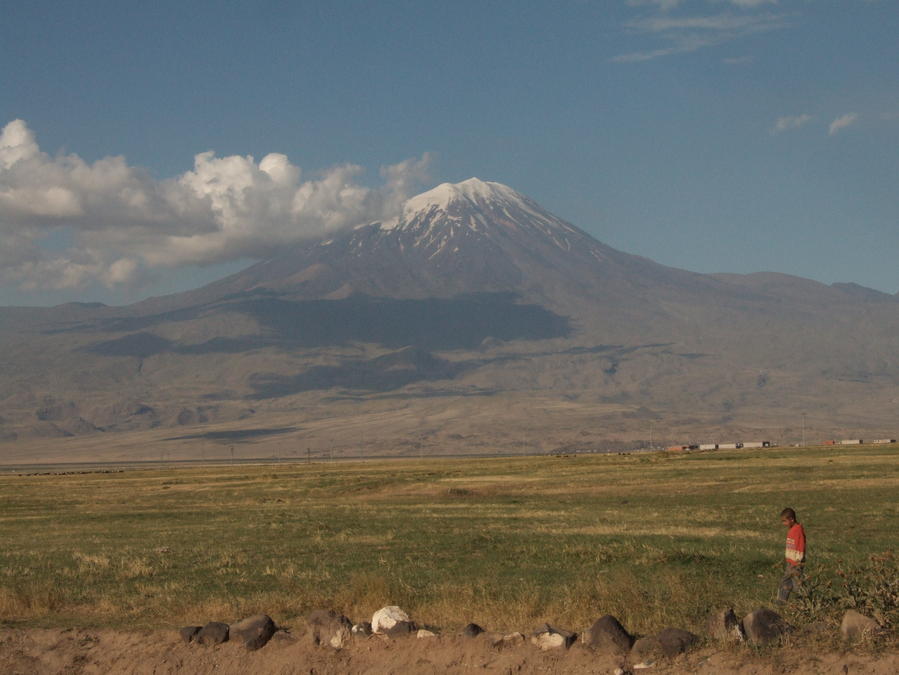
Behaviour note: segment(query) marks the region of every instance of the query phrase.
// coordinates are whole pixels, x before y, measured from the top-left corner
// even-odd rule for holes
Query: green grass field
[[[681,455],[649,454],[156,468],[115,473],[60,476],[2,475],[0,484],[0,620],[7,625],[165,627],[212,619],[229,620],[262,610],[284,624],[316,607],[334,607],[359,621],[384,604],[400,604],[419,621],[450,628],[474,621],[493,629],[525,629],[546,621],[576,630],[607,611],[638,633],[672,625],[699,630],[709,609],[732,604],[739,614],[772,601],[780,575],[784,534],[777,515],[784,506],[794,506],[808,533],[811,578],[839,581],[837,570],[866,564],[870,556],[897,548],[899,519],[899,448],[877,447],[746,450]],[[833,618],[838,608],[825,604],[816,610]]]

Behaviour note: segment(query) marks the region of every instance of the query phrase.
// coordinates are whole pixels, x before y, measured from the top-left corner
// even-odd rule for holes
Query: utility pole
[[[802,447],[806,447],[806,435],[805,431],[806,425],[806,414],[804,411],[802,414]]]
[[[649,450],[650,449],[651,451],[654,447],[653,442],[653,427],[654,423],[652,420],[650,423]]]

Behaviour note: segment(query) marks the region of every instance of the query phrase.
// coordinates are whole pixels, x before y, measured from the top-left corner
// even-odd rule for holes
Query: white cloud
[[[365,187],[356,180],[362,168],[344,164],[304,179],[302,170],[281,153],[269,153],[257,163],[252,156],[217,157],[212,151],[195,155],[193,169],[173,178],[157,181],[144,170],[129,165],[123,157],[106,157],[89,164],[74,154],[51,156],[40,150],[34,135],[23,120],[14,120],[0,131],[0,279],[28,288],[75,288],[96,280],[110,286],[134,282],[149,270],[266,257],[283,248],[356,224],[395,217],[412,189],[425,178],[429,156],[382,168],[382,186],[375,188]],[[67,242],[63,247],[44,245],[53,238]]]
[[[829,135],[833,136],[841,130],[848,127],[853,124],[859,119],[859,115],[856,113],[848,113],[834,119],[829,126]]]
[[[682,0],[627,0],[627,5],[636,7],[643,6],[652,6],[656,7],[662,11],[668,11],[675,8],[681,4]]]
[[[770,4],[777,4],[778,0],[727,0],[729,3],[738,7],[747,8],[753,8]]]
[[[771,131],[772,134],[778,134],[790,130],[797,129],[811,121],[814,118],[808,114],[801,114],[796,116],[784,116],[777,119]]]
[[[733,13],[727,12],[709,15],[677,16],[665,12],[628,21],[625,25],[630,32],[639,35],[652,36],[665,43],[660,47],[621,54],[611,59],[615,62],[641,62],[664,56],[687,53],[737,40],[753,34],[782,29],[789,25],[785,15],[767,12],[761,13]]]
[[[626,5],[634,7],[650,6],[657,8],[662,11],[669,11],[674,9],[683,4],[685,0],[626,0]],[[740,8],[750,9],[759,7],[765,5],[773,5],[778,3],[778,0],[706,0],[711,4],[716,4],[727,3]]]

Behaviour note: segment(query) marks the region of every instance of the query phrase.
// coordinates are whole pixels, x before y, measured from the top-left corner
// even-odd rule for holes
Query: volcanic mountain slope
[[[894,417],[899,376],[899,299],[851,284],[826,285],[785,275],[705,275],[674,269],[608,247],[506,186],[473,178],[458,184],[445,184],[409,200],[395,222],[363,224],[325,241],[310,242],[200,289],[118,308],[74,304],[50,309],[10,308],[0,310],[0,337],[5,355],[0,362],[0,435],[9,439],[200,424],[260,425],[272,415],[291,414],[297,421],[331,414],[342,400],[345,414],[357,417],[374,406],[416,406],[436,397],[463,402],[475,394],[479,413],[507,406],[510,395],[528,416],[531,402],[564,401],[588,417],[597,405],[612,406],[602,428],[590,437],[623,438],[645,430],[647,418],[680,430],[783,428],[785,418],[811,411],[828,429],[885,428]],[[480,434],[501,433],[500,414],[485,414]],[[444,418],[437,426],[450,438],[452,423]],[[429,416],[423,412],[413,428],[429,427]],[[378,433],[406,434],[402,425]]]
[[[525,300],[548,306],[586,309],[615,303],[634,304],[640,292],[660,285],[696,290],[724,286],[714,279],[658,265],[647,259],[623,253],[601,243],[584,232],[550,214],[533,201],[506,186],[473,178],[460,183],[441,185],[406,202],[402,217],[393,222],[362,225],[329,240],[294,249],[198,291],[167,300],[182,303],[208,302],[231,294],[262,289],[304,298],[344,298],[355,294],[396,298],[447,298],[465,294],[510,291]]]

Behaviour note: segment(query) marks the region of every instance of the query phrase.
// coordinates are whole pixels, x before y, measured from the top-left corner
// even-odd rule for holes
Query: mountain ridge
[[[876,426],[896,411],[893,392],[899,381],[899,298],[851,284],[826,284],[780,274],[703,274],[673,268],[610,247],[505,185],[473,178],[458,184],[442,184],[407,201],[397,221],[365,223],[318,241],[305,242],[204,287],[120,307],[73,304],[43,309],[0,309],[0,369],[9,393],[0,400],[0,438],[48,437],[195,425],[244,424],[275,426],[273,418],[289,412],[299,420],[343,406],[358,413],[388,405],[427,410],[436,395],[465,409],[473,395],[500,420],[511,397],[527,410],[539,400],[587,415],[593,405],[610,406],[619,412],[604,424],[605,437],[625,439],[642,432],[647,418],[687,433],[702,428],[784,428],[786,414],[815,406],[821,427]],[[449,443],[454,432],[422,411],[423,424]],[[384,444],[412,432],[401,426],[380,430]],[[560,427],[546,426],[546,438],[574,433],[571,419]],[[480,438],[503,433],[484,417]]]

